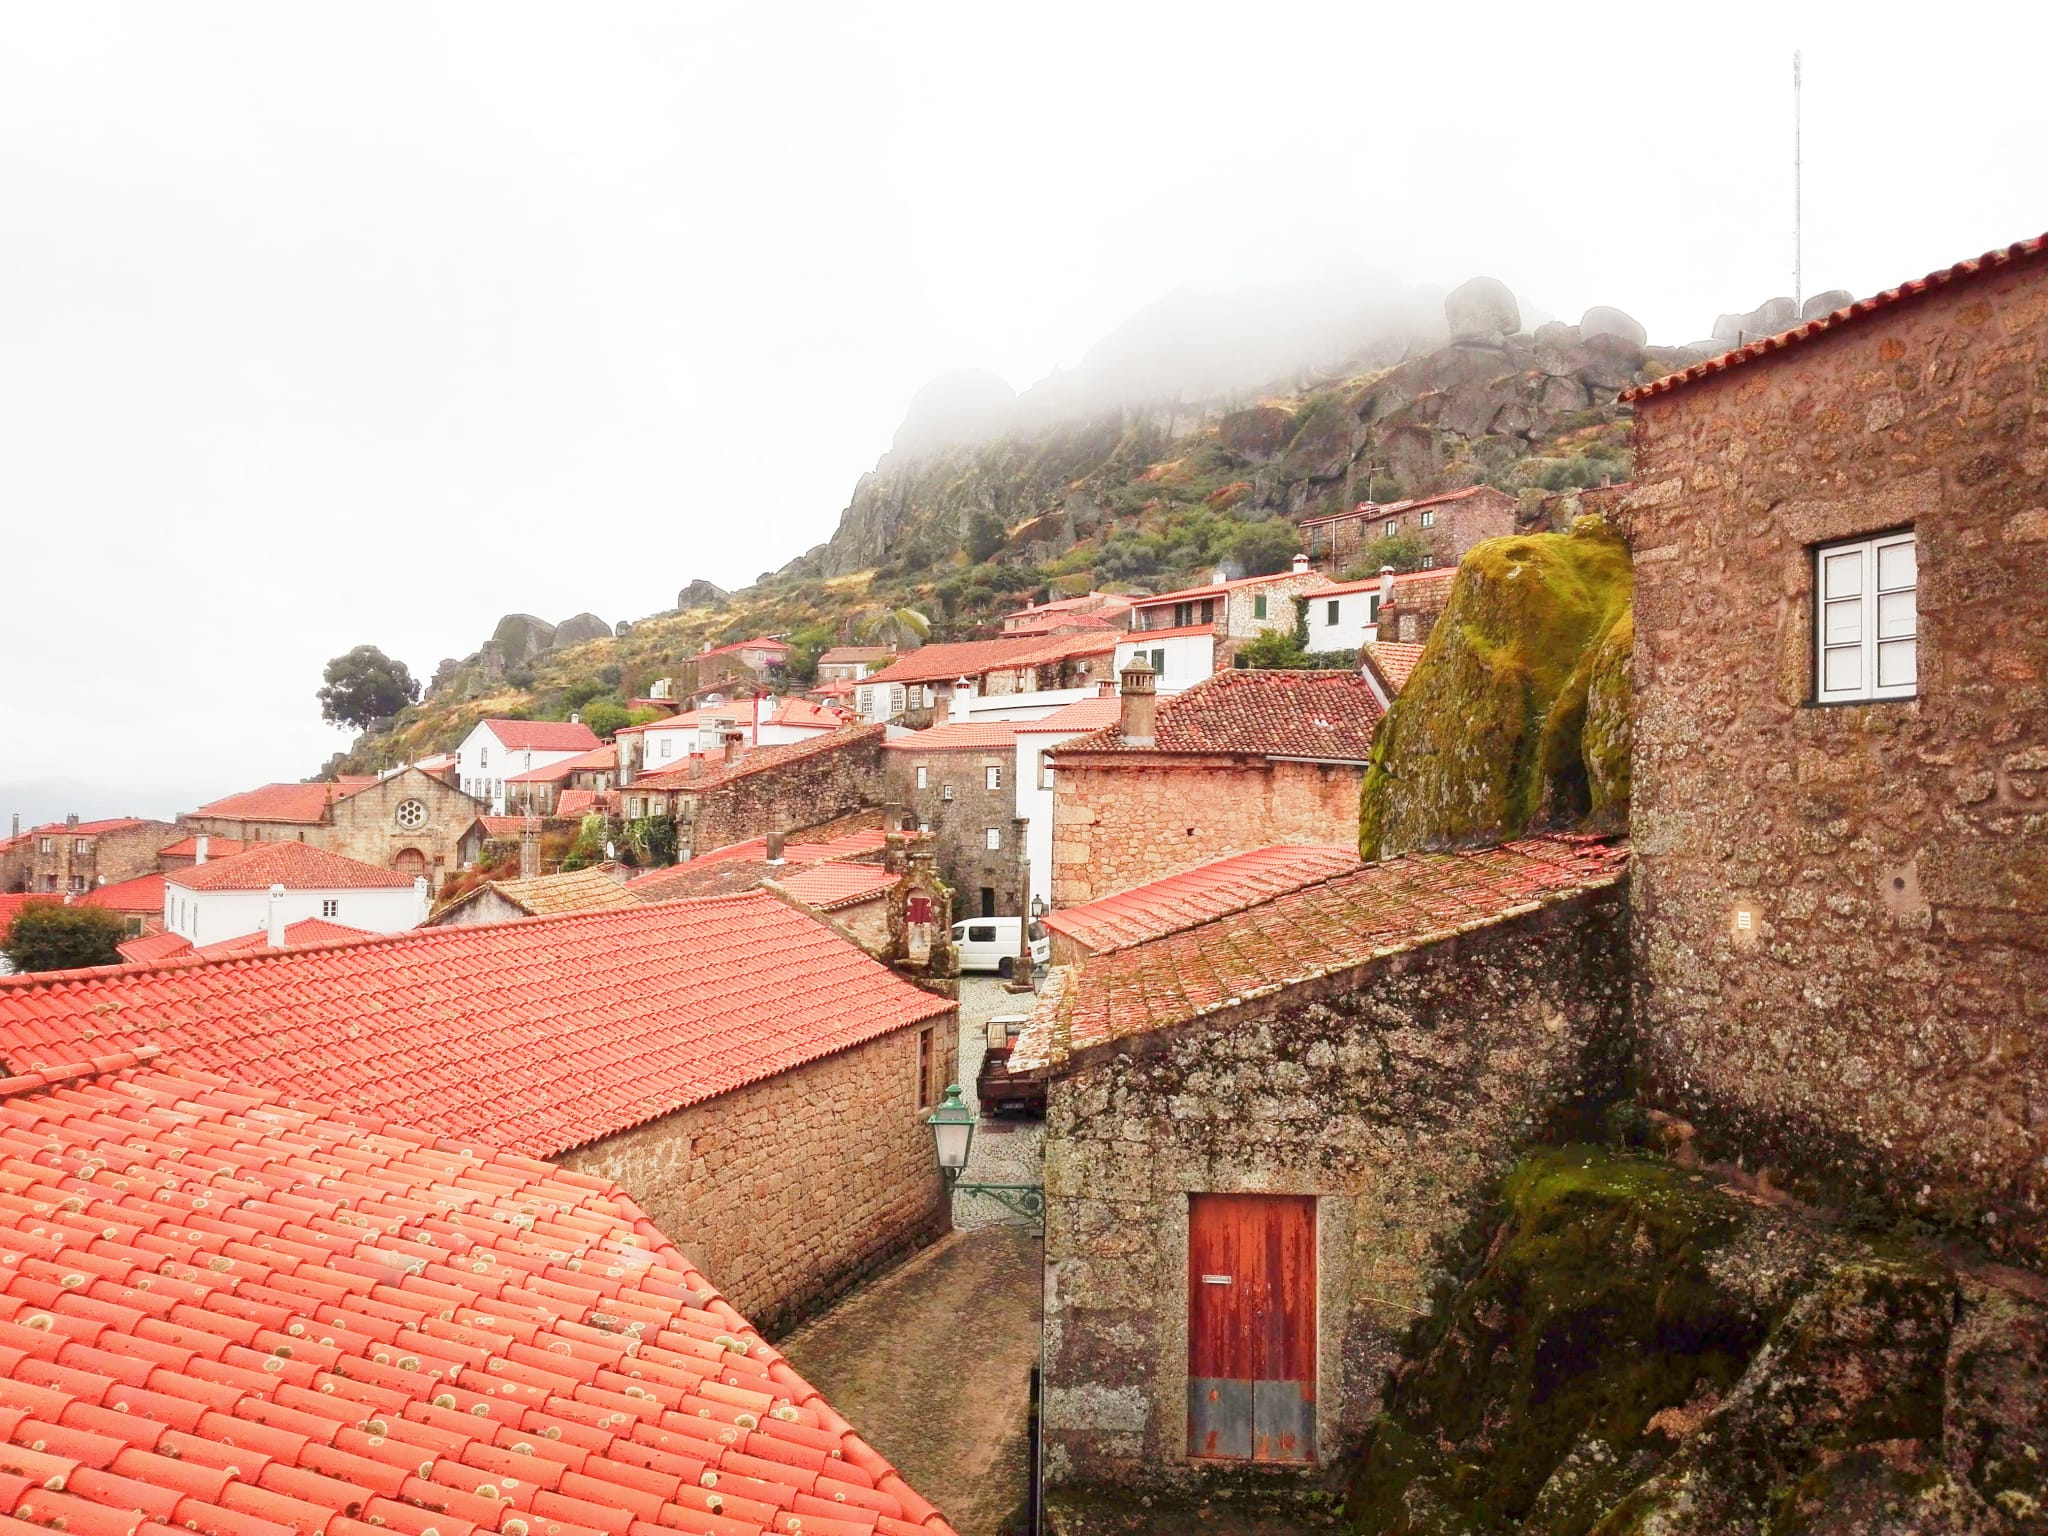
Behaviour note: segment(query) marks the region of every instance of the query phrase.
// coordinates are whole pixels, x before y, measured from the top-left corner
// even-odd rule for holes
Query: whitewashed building
[[[505,814],[505,780],[590,751],[601,744],[598,737],[579,721],[541,721],[489,719],[478,722],[457,750],[457,788],[490,806],[492,814]]]
[[[421,925],[430,907],[426,880],[375,866],[297,841],[261,842],[240,853],[164,874],[164,929],[198,948],[267,931],[281,937],[285,928],[311,920],[364,933],[401,932]]]

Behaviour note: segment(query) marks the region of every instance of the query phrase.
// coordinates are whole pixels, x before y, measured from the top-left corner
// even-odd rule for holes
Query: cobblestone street
[[[956,1200],[956,1232],[865,1287],[778,1343],[790,1360],[917,1489],[941,1508],[962,1536],[1008,1536],[1021,1531],[1027,1494],[1029,1372],[1039,1359],[1041,1248],[1038,1229],[987,1199],[962,1196]],[[1007,1120],[978,1126],[966,1180],[1038,1184],[1040,1141],[1037,1121]],[[963,1096],[971,1103],[988,1017],[1029,1007],[1031,998],[1007,995],[997,982],[976,977],[963,979],[961,1065]]]

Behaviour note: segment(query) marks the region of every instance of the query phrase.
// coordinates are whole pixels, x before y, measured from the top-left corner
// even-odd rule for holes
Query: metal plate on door
[[[1313,1390],[1302,1382],[1261,1380],[1253,1383],[1253,1460],[1265,1462],[1313,1462],[1316,1458],[1316,1408]]]
[[[1188,1385],[1189,1419],[1189,1451],[1192,1456],[1247,1459],[1253,1454],[1252,1419],[1253,1384],[1247,1380],[1190,1377]]]

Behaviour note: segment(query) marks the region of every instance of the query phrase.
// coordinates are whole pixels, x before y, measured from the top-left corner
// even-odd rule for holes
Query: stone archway
[[[429,876],[429,864],[425,855],[420,849],[408,847],[400,851],[392,861],[392,869],[413,879]]]

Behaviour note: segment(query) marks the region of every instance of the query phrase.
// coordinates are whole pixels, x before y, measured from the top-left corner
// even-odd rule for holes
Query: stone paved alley
[[[866,1286],[778,1343],[792,1362],[918,1490],[942,1508],[962,1536],[1006,1536],[1020,1529],[1026,1496],[1029,1370],[1038,1362],[1041,1245],[1038,1231],[985,1200],[960,1197],[955,1210],[957,1232]],[[967,1179],[987,1182],[1038,1183],[1039,1127],[1034,1121],[984,1123],[977,1131]],[[963,982],[961,1078],[970,1103],[988,1016],[1029,1006],[991,981],[970,977]]]

